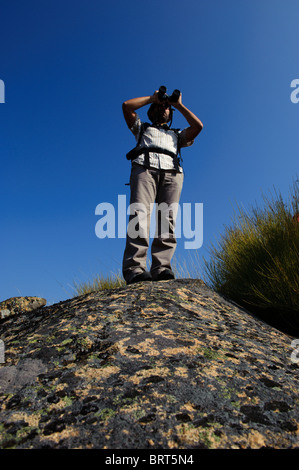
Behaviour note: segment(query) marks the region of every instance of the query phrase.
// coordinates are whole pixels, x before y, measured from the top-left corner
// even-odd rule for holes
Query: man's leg
[[[183,184],[183,173],[168,172],[166,171],[161,173],[156,201],[161,210],[159,215],[161,215],[161,222],[156,229],[156,235],[151,247],[152,261],[151,272],[153,280],[163,277],[163,272],[171,271],[171,260],[175,251],[176,246],[175,229],[175,220]]]
[[[123,260],[123,276],[128,284],[135,276],[146,272],[146,260],[149,243],[150,219],[150,215],[151,204],[155,202],[156,193],[155,172],[148,169],[144,166],[133,164],[131,172],[130,185],[131,192],[130,201],[131,214],[129,220],[125,250]],[[138,231],[138,236],[136,236]]]

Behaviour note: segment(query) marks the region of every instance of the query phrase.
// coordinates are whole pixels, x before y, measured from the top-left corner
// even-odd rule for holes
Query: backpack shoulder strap
[[[177,156],[176,154],[177,160],[179,165],[180,165],[182,161],[183,163],[183,159],[181,155],[180,139],[179,138],[180,128],[173,128],[170,130],[174,131],[177,136]]]
[[[140,145],[143,134],[150,125],[151,127],[151,124],[146,122],[142,123],[141,122],[141,126],[138,140],[137,145],[138,146]]]

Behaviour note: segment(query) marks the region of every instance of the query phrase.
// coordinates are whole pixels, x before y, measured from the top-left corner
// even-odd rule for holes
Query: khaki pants
[[[170,263],[176,247],[175,228],[176,208],[179,202],[183,184],[183,173],[179,173],[174,171],[162,170],[151,168],[149,169],[141,165],[133,164],[131,172],[130,183],[131,192],[130,201],[131,213],[128,227],[126,245],[123,260],[123,273],[124,279],[128,282],[137,274],[143,273],[146,269],[146,261],[149,244],[149,235],[150,229],[151,211],[155,202],[163,208],[159,213],[161,220],[156,229],[156,234],[151,246],[151,253],[152,259],[151,274],[154,281],[158,274],[166,269],[171,269]]]

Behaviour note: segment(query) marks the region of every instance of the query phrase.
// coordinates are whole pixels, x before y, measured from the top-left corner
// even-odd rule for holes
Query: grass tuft
[[[257,313],[267,321],[273,319],[281,324],[285,324],[297,328],[298,324],[299,300],[299,223],[295,216],[299,211],[299,193],[298,184],[294,183],[289,199],[286,203],[279,192],[275,190],[273,195],[269,198],[263,196],[264,207],[252,207],[250,211],[239,208],[231,226],[226,227],[217,246],[211,244],[209,261],[204,261],[209,285],[215,290],[248,309]]]
[[[99,291],[116,288],[123,287],[125,283],[120,274],[112,274],[107,276],[101,275],[96,275],[93,279],[86,282],[80,282],[82,283],[75,282],[73,287],[74,291],[73,297],[86,294],[95,291]]]

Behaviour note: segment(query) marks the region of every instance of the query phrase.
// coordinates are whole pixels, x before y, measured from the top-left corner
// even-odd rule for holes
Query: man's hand
[[[151,97],[150,96],[151,101],[150,101],[151,103],[162,104],[162,102],[160,101],[158,96],[159,92],[157,89]]]
[[[169,104],[175,108],[180,108],[178,107],[182,106],[182,93],[180,93],[180,95],[177,101],[176,102],[172,102],[168,100]]]

